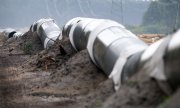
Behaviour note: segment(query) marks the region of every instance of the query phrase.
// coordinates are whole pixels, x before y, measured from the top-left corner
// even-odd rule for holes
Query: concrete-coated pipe
[[[83,19],[83,18],[79,17],[75,18],[74,18],[69,21],[64,25],[62,33],[63,36],[69,36],[70,31],[73,25],[77,23]],[[86,18],[84,18],[84,19],[85,19]]]
[[[57,25],[53,19],[47,18],[49,19],[41,19],[36,22],[32,24],[30,30],[33,32],[37,32],[37,34],[41,40],[43,44],[45,49],[47,49],[54,44],[54,43],[57,39],[61,40],[62,39],[61,30]]]
[[[157,80],[160,86],[167,94],[171,94],[174,90],[178,88],[180,84],[180,65],[179,67],[180,61],[180,31],[178,31],[178,32],[170,36],[168,36],[155,43],[150,46],[143,52],[141,58],[140,56],[140,60],[139,64],[141,65],[139,71],[149,73],[149,75]]]
[[[147,45],[139,39],[133,34],[129,31],[123,26],[116,22],[109,20],[102,19],[98,19],[80,18],[77,20],[78,18],[75,18],[67,23],[64,28],[63,32],[65,32],[69,37],[73,46],[76,50],[81,50],[87,48],[89,54],[93,62],[100,68],[111,78],[112,78],[115,84],[116,91],[119,87],[121,83],[121,78],[124,66],[126,63],[127,59],[131,56],[136,54],[142,51],[147,48]]]
[[[78,18],[74,18],[65,25],[63,32],[69,37],[71,42],[73,46],[76,50],[81,50],[87,48],[89,54],[93,62],[106,73],[109,77],[113,79],[115,86],[116,91],[120,87],[121,82],[127,79],[135,73],[138,72],[143,72],[148,73],[149,76],[156,79],[161,88],[168,94],[169,94],[175,89],[179,87],[180,83],[180,65],[179,67],[180,61],[180,31],[171,36],[168,36],[153,44],[149,46],[143,42],[133,34],[124,27],[116,22],[109,20],[100,19]]]
[[[88,41],[89,33],[93,32],[91,31],[94,30],[96,26],[100,24],[103,20],[100,20],[87,18],[77,17],[79,18],[75,18],[71,20],[64,26],[63,31],[63,36],[69,36],[72,46],[78,51],[79,50],[85,49],[87,45]]]
[[[4,35],[6,39],[11,38],[17,38],[22,36],[24,34],[21,32],[14,30],[16,29],[7,28],[9,29],[5,29],[3,32],[3,36]]]

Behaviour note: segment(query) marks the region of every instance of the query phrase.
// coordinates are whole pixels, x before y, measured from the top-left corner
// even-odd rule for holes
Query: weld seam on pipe
[[[49,38],[46,38],[44,42],[44,47],[46,50],[47,46],[47,45],[50,40]]]
[[[99,33],[102,33],[100,32],[110,27],[119,27],[120,26],[121,28],[121,25],[115,22],[111,23],[106,23],[109,21],[104,20],[106,21],[104,21],[96,27],[96,29],[90,34],[87,46],[88,51],[91,58],[93,62],[97,65],[97,64],[94,58],[93,53],[93,48],[94,42]]]
[[[77,49],[73,40],[74,35],[73,37],[74,30],[76,27],[77,23],[75,24],[71,27],[71,29],[69,34],[69,38],[72,45],[75,50],[77,51]]]
[[[35,22],[31,25],[30,30],[32,32],[38,31],[37,30],[37,25],[36,26],[36,30],[34,30],[35,28],[35,24],[36,24],[38,23],[36,22]]]
[[[74,33],[75,29],[80,22],[81,24],[81,21],[77,22],[79,23],[74,24],[71,28],[69,35],[69,38],[72,45],[75,50],[78,51],[78,50],[74,42]],[[82,35],[82,33],[87,29],[85,28],[89,26],[88,25],[92,23],[92,22],[96,20],[92,19],[88,19],[87,17],[86,21],[89,20],[87,23],[87,25],[86,23],[84,28],[82,28],[82,31],[80,35]]]
[[[137,46],[133,46],[133,47],[128,49],[124,49],[124,52],[123,50],[119,57],[116,61],[112,71],[109,76],[109,79],[110,77],[113,81],[115,86],[114,87],[116,91],[120,88],[121,84],[121,80],[122,80],[121,78],[123,70],[124,67],[127,61],[128,57],[132,56],[134,54],[144,50],[143,48],[139,48],[137,51],[137,49],[133,49]]]
[[[66,25],[63,27],[63,32],[65,32],[65,34],[62,35],[69,36],[70,31],[72,27],[75,23],[77,23],[83,19],[81,17],[74,18],[67,22]],[[71,26],[71,27],[68,27]],[[68,33],[67,33],[68,30]],[[65,31],[66,31],[66,32]]]
[[[41,21],[37,22],[37,33],[40,34],[39,32],[39,28],[45,23],[50,22],[54,22],[54,20],[52,19],[48,19],[46,20],[45,20],[41,22],[39,22]]]
[[[82,33],[85,32],[86,29],[89,25],[90,24],[96,21],[97,20],[92,19],[88,21],[88,22],[82,30],[81,34],[80,35],[84,34]],[[74,40],[74,37],[72,35],[73,39]],[[87,49],[87,44],[86,47]],[[86,18],[86,20],[87,20],[87,19]],[[73,41],[73,42],[74,42],[75,41]]]

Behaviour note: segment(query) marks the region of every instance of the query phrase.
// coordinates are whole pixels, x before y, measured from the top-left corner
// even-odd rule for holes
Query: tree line
[[[143,20],[141,27],[143,27],[145,31],[145,32],[154,33],[170,33],[177,30],[179,27],[180,29],[180,0],[160,0],[152,2],[151,3],[148,9],[144,15]]]

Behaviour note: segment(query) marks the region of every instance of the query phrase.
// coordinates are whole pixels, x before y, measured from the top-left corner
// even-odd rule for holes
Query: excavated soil
[[[151,79],[144,73],[139,73],[134,76],[129,80],[122,85],[120,89],[116,93],[114,90],[112,81],[99,69],[93,64],[88,55],[87,50],[76,52],[72,47],[67,37],[64,37],[62,41],[57,41],[53,47],[49,50],[43,50],[43,47],[37,35],[30,32],[27,32],[22,38],[16,39],[4,39],[2,33],[0,36],[0,108],[122,108],[145,108],[162,108],[166,106],[172,106],[174,97],[176,102],[178,97],[175,95],[172,99],[164,94],[159,88],[155,81]]]

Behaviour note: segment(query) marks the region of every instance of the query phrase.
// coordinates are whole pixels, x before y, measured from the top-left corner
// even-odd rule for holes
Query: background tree
[[[151,26],[151,30],[148,31],[154,32],[158,32],[169,33],[176,29],[180,28],[180,0],[157,0],[159,1],[151,2],[151,3],[146,13],[144,14],[142,26],[143,26],[148,29],[150,29],[147,27]],[[153,29],[155,30],[152,30]],[[160,31],[161,30],[163,31]]]

